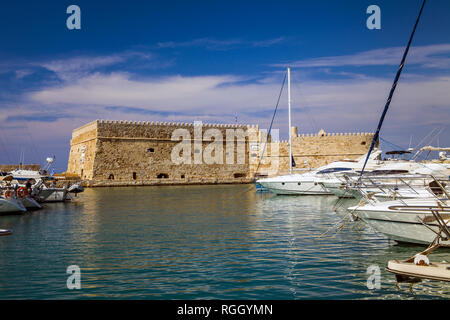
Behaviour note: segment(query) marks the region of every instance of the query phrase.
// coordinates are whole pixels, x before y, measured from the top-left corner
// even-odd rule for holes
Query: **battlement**
[[[146,126],[163,126],[179,128],[194,127],[201,122],[186,123],[188,122],[175,122],[141,121],[114,120],[97,120],[93,121],[101,125],[123,125]],[[257,129],[259,125],[241,124],[232,124],[210,123],[201,123],[202,127],[211,128],[253,128]]]
[[[295,137],[301,138],[310,137],[328,137],[347,136],[345,137],[354,136],[367,136],[374,135],[374,133],[362,132],[350,132],[348,133],[328,133],[322,134],[318,133],[312,134],[305,133],[307,134],[299,134]]]
[[[161,132],[161,129],[166,128],[172,130],[179,128],[191,129],[196,127],[201,123],[203,129],[215,128],[218,129],[239,129],[259,131],[259,126],[254,124],[232,124],[210,123],[192,122],[194,123],[180,122],[137,121],[117,120],[102,120],[95,120],[73,130],[72,135],[72,140],[84,136],[86,137],[86,133],[90,133],[90,136],[105,136],[103,137],[113,136],[117,137],[124,136],[128,136],[131,128],[135,137],[140,135],[147,136],[149,128],[152,134],[158,133],[152,129],[160,129],[157,131]]]

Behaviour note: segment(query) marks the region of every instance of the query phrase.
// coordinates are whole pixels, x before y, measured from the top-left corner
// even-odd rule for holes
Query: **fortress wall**
[[[98,145],[94,170],[94,175],[97,180],[108,180],[113,175],[114,180],[157,180],[159,175],[163,175],[162,181],[166,179],[190,182],[206,179],[217,179],[219,183],[223,179],[234,179],[234,174],[238,174],[240,178],[247,178],[249,172],[247,158],[244,164],[226,164],[226,146],[223,147],[222,160],[224,164],[195,164],[195,151],[199,146],[194,147],[191,142],[191,164],[176,164],[172,162],[171,155],[173,147],[181,142],[175,141],[157,141],[135,140],[131,141],[118,139],[113,140],[101,138]],[[202,142],[202,149],[203,153],[210,142]],[[154,152],[148,152],[150,148]]]
[[[317,168],[332,162],[344,159],[348,159],[353,160],[367,153],[374,134],[372,133],[325,133],[323,134],[307,134],[295,135],[292,139],[292,152],[296,165],[295,169]],[[289,141],[281,141],[276,144],[278,149],[279,155],[272,155],[269,147],[265,155],[265,160],[258,171],[263,175],[267,174],[271,168],[269,160],[273,161],[278,160],[278,170],[277,174],[285,174],[289,172]]]
[[[174,123],[115,121],[98,120],[74,130],[72,137],[68,168],[68,172],[77,174],[83,179],[91,180],[98,184],[127,183],[131,184],[152,182],[168,184],[175,183],[236,183],[248,182],[253,176],[261,156],[267,135],[264,131],[260,131],[257,125],[239,125],[205,124],[201,126],[190,123]],[[296,129],[293,141],[293,154],[297,165],[296,169],[308,167],[312,169],[340,159],[354,159],[366,153],[369,147],[373,134],[327,134],[322,130],[317,134],[296,135]],[[289,150],[287,141],[269,143],[271,137],[258,173],[274,175],[287,173],[289,168]],[[187,129],[181,134],[187,134],[186,145],[190,146],[190,163],[175,164],[172,160],[173,147],[181,147],[180,140],[172,141],[172,135],[175,129]],[[218,152],[217,156],[221,163],[207,163],[200,154],[211,153],[213,141],[222,147],[222,153]],[[237,128],[245,136],[235,139],[233,150],[227,150],[226,135],[235,132]],[[206,132],[220,135],[217,139],[205,136]],[[238,151],[241,156],[241,162],[237,163]],[[230,157],[234,159],[233,163],[227,164]],[[196,160],[201,159],[197,165]]]
[[[85,179],[124,181],[133,180],[156,180],[161,175],[169,177],[163,179],[200,182],[206,179],[213,181],[242,181],[249,178],[248,155],[248,138],[244,137],[247,131],[257,134],[257,126],[214,124],[197,125],[186,123],[161,123],[121,121],[108,121],[98,120],[75,130],[71,142],[68,172],[77,174]],[[191,164],[175,164],[172,160],[172,151],[175,146],[180,144],[181,137],[176,135],[177,140],[172,140],[172,135],[175,129],[185,129],[180,135],[187,135],[188,139],[184,139],[190,146]],[[222,164],[201,162],[195,165],[194,160],[201,154],[207,153],[216,156],[215,152],[208,151],[213,141],[222,146],[222,156],[219,148],[217,157]],[[243,136],[235,137],[234,148],[228,150],[226,140],[227,134],[234,134],[237,128]],[[227,164],[231,151],[235,163]],[[240,150],[242,161],[237,163],[238,150]],[[206,137],[207,130],[215,136]]]
[[[99,137],[143,138],[166,140],[171,140],[173,131],[177,129],[184,129],[189,131],[192,137],[194,137],[194,128],[201,126],[196,126],[192,123],[156,122],[119,121],[110,121],[98,120],[98,131],[97,133]],[[249,127],[245,125],[219,124],[208,124],[206,123],[202,125],[203,132],[204,131],[211,128],[219,130],[225,138],[227,128],[228,129],[241,129],[245,130]]]
[[[78,175],[82,179],[93,179],[93,169],[96,150],[98,122],[94,121],[74,130],[72,134],[71,145],[69,156],[67,172]]]

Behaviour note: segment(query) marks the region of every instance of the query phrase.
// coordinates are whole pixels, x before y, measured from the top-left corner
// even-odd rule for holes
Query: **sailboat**
[[[440,187],[440,192],[436,192],[436,188],[430,185],[430,197],[422,197],[418,196],[411,199],[403,199],[383,202],[376,199],[370,200],[365,204],[347,208],[350,212],[363,220],[374,229],[382,233],[391,239],[401,242],[405,242],[419,244],[427,244],[432,243],[437,234],[441,240],[441,245],[450,246],[449,233],[444,236],[440,236],[442,230],[447,230],[450,225],[450,194],[442,183],[431,174],[434,181],[434,185]],[[387,100],[375,134],[374,139],[378,136],[391,101],[407,56],[415,31],[421,16],[426,1],[424,0],[403,56]],[[372,140],[370,152],[374,144]]]
[[[338,175],[345,173],[355,172],[363,167],[365,156],[355,160],[347,160],[337,161],[308,172],[301,174],[293,174],[294,159],[292,152],[291,96],[290,83],[290,69],[288,66],[287,71],[288,88],[287,86],[288,96],[288,106],[289,136],[289,174],[275,177],[260,179],[255,182],[257,188],[283,195],[333,195],[318,182],[326,179],[331,179]],[[379,164],[379,159],[381,155],[381,151],[376,151],[371,154],[369,166],[375,169]]]

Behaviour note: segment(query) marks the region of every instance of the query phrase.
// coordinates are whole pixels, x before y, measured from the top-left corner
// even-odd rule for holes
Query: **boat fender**
[[[425,266],[429,266],[430,264],[428,257],[424,255],[420,254],[419,254],[415,256],[414,260],[414,264],[417,265]]]

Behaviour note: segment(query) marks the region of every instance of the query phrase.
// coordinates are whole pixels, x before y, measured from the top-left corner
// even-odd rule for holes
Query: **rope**
[[[388,144],[392,146],[393,148],[394,146],[394,149],[399,150],[403,150],[405,149],[401,147],[397,145],[396,145],[393,143],[386,140],[381,137],[379,137],[379,139]]]
[[[255,181],[255,178],[257,174],[265,152],[270,135],[274,120],[279,104],[282,93],[285,83],[287,74],[285,73],[281,88],[279,94],[275,108],[271,121],[264,146],[263,151],[259,160],[258,165],[256,169],[253,177],[253,181]]]

